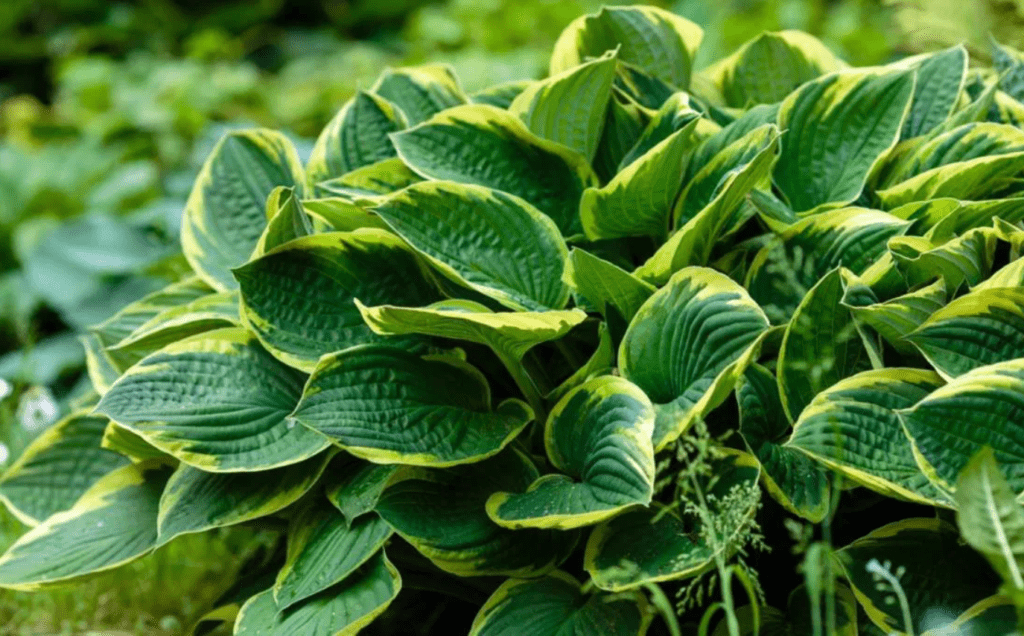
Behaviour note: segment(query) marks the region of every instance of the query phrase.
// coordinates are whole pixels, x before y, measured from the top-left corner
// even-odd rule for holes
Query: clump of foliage
[[[807,33],[765,33],[698,74],[691,65],[703,36],[696,24],[652,7],[610,7],[572,22],[554,46],[548,79],[500,85],[467,95],[450,69],[437,64],[393,70],[350,100],[322,132],[304,166],[287,136],[263,128],[229,133],[212,149],[181,218],[181,245],[192,272],[94,326],[85,342],[95,398],[38,438],[0,480],[0,499],[32,528],[0,558],[0,586],[23,590],[67,583],[135,560],[185,535],[244,523],[280,532],[279,551],[255,562],[196,629],[251,634],[431,633],[435,625],[476,635],[700,633],[947,633],[956,629],[1013,630],[1023,594],[1024,522],[1013,498],[1024,489],[1024,439],[1018,433],[1024,394],[1024,136],[1018,127],[1024,58],[1006,47],[1002,74],[969,69],[967,51],[959,46],[880,67],[852,68]]]

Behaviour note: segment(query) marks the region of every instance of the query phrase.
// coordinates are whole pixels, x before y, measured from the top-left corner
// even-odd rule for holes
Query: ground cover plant
[[[645,634],[1005,634],[1018,630],[1024,601],[1024,516],[1015,499],[1024,488],[1024,228],[1023,55],[997,46],[994,68],[971,68],[966,49],[956,47],[879,67],[851,68],[812,36],[797,32],[765,33],[701,72],[692,69],[703,32],[690,21],[650,7],[608,7],[571,23],[553,48],[549,78],[466,93],[450,69],[437,64],[390,70],[347,103],[321,134],[304,166],[287,136],[262,128],[229,133],[212,149],[182,216],[181,246],[192,272],[95,326],[86,342],[94,398],[42,435],[0,479],[0,500],[31,529],[0,558],[0,586],[20,591],[67,584],[140,558],[186,535],[241,524],[279,533],[278,547],[252,560],[194,631],[245,634]]]

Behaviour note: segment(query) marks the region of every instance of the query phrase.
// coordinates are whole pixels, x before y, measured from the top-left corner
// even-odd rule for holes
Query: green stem
[[[515,383],[534,412],[535,421],[543,425],[546,420],[546,409],[538,386],[520,361],[513,360],[499,353],[499,358],[509,372]]]

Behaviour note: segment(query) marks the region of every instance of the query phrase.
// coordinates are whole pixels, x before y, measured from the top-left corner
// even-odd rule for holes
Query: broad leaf
[[[609,262],[578,248],[574,248],[570,253],[565,275],[575,292],[598,309],[609,323],[622,321],[623,327],[629,323],[643,304],[655,291],[655,287],[647,283]]]
[[[426,120],[442,110],[467,103],[467,98],[459,84],[452,68],[446,65],[428,64],[424,65],[385,70],[369,91],[380,96],[399,108],[411,126]]]
[[[394,465],[383,465],[370,463],[347,454],[338,455],[326,472],[324,479],[325,494],[327,498],[344,517],[350,526],[356,519],[373,511],[381,494],[387,486],[400,466]]]
[[[904,123],[900,139],[908,139],[927,134],[942,125],[951,115],[959,100],[966,77],[968,64],[968,53],[964,45],[958,45],[925,57],[916,67],[916,83],[910,111]]]
[[[580,233],[578,201],[584,189],[596,183],[596,178],[585,158],[562,145],[541,138],[531,133],[519,119],[506,111],[483,105],[468,105],[449,109],[414,127],[391,136],[402,160],[417,172],[428,178],[480,185],[509,193],[525,200],[550,217],[566,237]]]
[[[147,554],[157,546],[157,515],[160,496],[171,470],[159,461],[145,464],[130,464],[117,469],[103,477],[87,490],[71,509],[54,515],[19,538],[0,558],[0,587],[18,590],[32,590],[48,584],[64,582],[90,574],[115,568]]]
[[[111,388],[97,406],[97,411],[138,434],[154,446],[189,464],[206,471],[227,472],[264,470],[302,461],[324,450],[330,444],[324,436],[285,421],[302,393],[303,376],[279,363],[261,347],[254,337],[240,329],[221,329],[182,340],[148,356],[123,375]]]
[[[849,309],[856,321],[873,329],[895,349],[903,355],[912,355],[917,351],[905,338],[945,304],[947,296],[945,281],[940,279],[931,284],[883,302],[878,302],[869,289],[865,290],[859,283],[855,282],[848,286],[842,301],[843,306]]]
[[[372,93],[360,91],[347,102],[320,134],[310,156],[306,169],[310,185],[329,180],[355,170],[395,156],[395,149],[389,137],[391,133],[404,129],[406,125],[405,117],[392,103]]]
[[[484,187],[445,182],[427,182],[410,186],[373,209],[390,227],[446,276],[515,309],[538,310],[563,308],[568,301],[569,291],[562,278],[568,252],[561,234],[552,220],[521,198]],[[529,259],[524,258],[524,250],[529,252]]]
[[[641,597],[612,599],[602,594],[585,597],[577,580],[564,572],[556,571],[543,578],[530,580],[510,579],[498,588],[478,612],[469,636],[518,636],[522,634],[601,634],[605,636],[642,636],[646,631],[649,619],[644,615]]]
[[[751,362],[768,327],[768,319],[743,288],[723,275],[706,268],[693,267],[683,269],[673,275],[668,284],[650,297],[636,314],[623,339],[619,353],[620,374],[641,388],[654,403],[656,415],[654,441],[656,450],[663,448],[726,398],[747,365]]]
[[[551,411],[545,429],[545,447],[552,466],[562,472],[545,475],[531,484],[525,492],[497,492],[487,500],[487,512],[494,521],[506,527],[515,528],[531,527],[568,529],[597,523],[633,506],[649,504],[653,495],[655,470],[652,437],[654,426],[654,409],[646,395],[630,382],[616,376],[602,376],[587,382],[565,395]]]
[[[774,169],[774,180],[794,211],[803,212],[824,206],[839,207],[853,201],[859,196],[874,165],[896,142],[909,109],[915,83],[913,72],[885,72],[856,70],[839,72],[806,83],[783,101],[778,118],[779,128],[787,131],[779,160]]]
[[[102,477],[129,462],[124,456],[100,447],[109,420],[79,412],[63,418],[32,441],[17,460],[5,471],[0,482],[0,498],[11,512],[24,523],[33,527],[53,514],[71,508],[81,495]]]
[[[365,345],[323,357],[307,382],[301,401],[291,417],[311,430],[320,432],[354,455],[378,463],[395,463],[439,467],[477,461],[498,453],[532,420],[533,414],[527,404],[514,399],[506,400],[492,411],[489,386],[483,375],[471,365],[456,359],[437,356],[421,357],[401,349],[375,345]]]
[[[267,226],[260,238],[254,250],[254,255],[259,256],[291,240],[314,233],[312,222],[303,207],[294,188],[279,187],[272,191],[267,200]]]
[[[943,384],[941,378],[929,371],[905,368],[888,368],[866,371],[842,380],[818,394],[802,412],[785,447],[802,452],[860,484],[883,494],[925,504],[949,507],[951,503],[927,478],[916,463],[910,441],[906,436],[895,411],[912,406]]]
[[[230,271],[247,261],[257,244],[267,223],[265,211],[266,199],[277,186],[301,187],[304,178],[297,154],[290,141],[280,133],[263,129],[230,133],[220,140],[210,155],[197,178],[182,217],[182,246],[184,254],[192,268],[206,283],[220,291],[229,291],[238,287]]]
[[[488,516],[485,505],[489,496],[496,491],[523,492],[539,476],[532,462],[519,451],[510,449],[482,462],[441,470],[404,470],[386,490],[377,505],[377,512],[423,555],[444,571],[464,576],[499,575],[522,577],[537,576],[558,566],[576,546],[577,537],[575,533],[549,529],[510,530],[497,525]]]
[[[241,285],[242,315],[247,328],[254,333],[273,355],[287,364],[307,372],[312,370],[322,355],[360,344],[381,341],[364,325],[353,299],[358,298],[369,304],[395,303],[400,305],[421,306],[439,299],[440,295],[417,255],[393,234],[374,229],[362,229],[351,232],[327,233],[295,240],[234,271]]]

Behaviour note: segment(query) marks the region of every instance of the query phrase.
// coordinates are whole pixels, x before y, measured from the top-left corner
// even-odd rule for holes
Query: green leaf
[[[335,508],[313,505],[292,517],[288,532],[287,560],[277,576],[273,594],[280,612],[340,582],[377,554],[392,534],[391,526],[376,515],[366,515],[350,524]]]
[[[942,198],[951,198],[961,200],[977,200],[1002,197],[1008,189],[1016,186],[1016,180],[1024,166],[1024,152],[1012,152],[1003,154],[983,156],[965,161],[940,166],[914,176],[893,186],[877,192],[883,208],[892,209],[913,202]]]
[[[637,67],[663,81],[682,89],[689,88],[693,59],[703,37],[703,30],[692,22],[662,9],[649,6],[604,7],[596,14],[581,16],[568,25],[557,40],[550,61],[550,74],[555,75],[580,64],[589,58],[599,57],[607,51],[618,48],[618,59]]]
[[[998,86],[1015,100],[1024,99],[1024,55],[1012,47],[998,43],[993,38],[992,43],[992,63],[999,76]]]
[[[962,636],[972,634],[998,634],[1009,635],[1015,633],[1017,625],[1017,611],[1011,598],[1001,595],[994,595],[977,603],[951,622],[936,629],[932,629],[926,632],[921,636]]]
[[[814,523],[820,523],[828,512],[831,500],[831,479],[829,473],[805,455],[783,444],[789,435],[790,425],[781,404],[776,377],[769,371],[756,364],[748,367],[737,390],[740,419],[739,430],[748,448],[761,465],[761,476],[768,493],[788,510]]]
[[[306,167],[307,176],[310,185],[325,181],[395,156],[395,149],[388,135],[406,128],[405,116],[392,103],[372,93],[360,91],[348,101],[323,130],[317,140]]]
[[[708,497],[708,511],[714,527],[705,527],[699,516],[687,514],[682,518],[677,510],[669,510],[657,503],[650,508],[628,511],[600,525],[591,533],[584,556],[584,567],[600,589],[617,592],[656,582],[691,578],[713,568],[717,556],[731,557],[749,522],[759,507],[760,497],[749,500],[741,507],[730,494],[742,490],[758,492],[759,466],[755,459],[744,453],[729,450],[722,458],[712,460],[713,477],[700,479]]]
[[[652,437],[654,426],[654,409],[646,395],[632,383],[616,376],[600,376],[585,383],[565,395],[551,411],[545,429],[545,447],[552,466],[562,472],[545,475],[532,483],[524,493],[496,492],[487,500],[487,513],[497,524],[514,529],[530,527],[569,529],[597,523],[633,506],[649,504],[653,495],[655,470]]]
[[[704,72],[718,88],[725,99],[726,105],[744,109],[752,104],[773,104],[781,101],[801,85],[824,74],[834,72],[846,67],[824,44],[812,35],[799,31],[787,30],[779,32],[766,32],[745,43],[733,54],[709,67]]]
[[[975,369],[954,379],[911,407],[897,412],[913,444],[917,461],[927,475],[938,485],[948,491],[953,491],[957,477],[973,456],[984,446],[991,446],[999,463],[1008,474],[1009,483],[1015,492],[1024,491],[1024,440],[1017,434],[1018,424],[1024,416],[1024,361],[1020,359]]]
[[[254,256],[259,256],[293,239],[313,234],[314,230],[311,222],[293,188],[280,187],[273,190],[267,200],[267,215],[268,223],[254,250]]]
[[[508,111],[521,119],[534,134],[572,149],[588,160],[593,160],[605,122],[605,115],[617,64],[615,53],[612,51],[594,60],[589,61],[529,86],[514,99],[508,107]],[[572,104],[573,108],[567,109],[566,104]]]
[[[643,304],[655,291],[655,287],[647,283],[609,262],[578,248],[573,248],[569,255],[565,276],[575,291],[600,311],[608,321],[621,320],[625,324],[629,323]]]
[[[538,310],[563,308],[569,300],[569,290],[562,279],[568,253],[565,243],[553,221],[527,202],[509,194],[479,186],[444,182],[425,182],[410,186],[373,209],[390,227],[446,276],[515,309]]]
[[[889,584],[881,584],[866,567],[872,560],[890,568],[892,576],[897,576],[909,603],[913,633],[919,634],[936,625],[936,608],[940,608],[949,621],[992,594],[997,584],[986,563],[977,553],[961,543],[956,529],[947,523],[933,518],[911,518],[886,525],[855,541],[839,551],[839,561],[857,599],[872,622],[887,633],[907,634],[900,607]]]
[[[132,333],[116,344],[106,349],[109,354],[122,359],[137,361],[163,347],[187,337],[215,329],[242,325],[239,313],[239,297],[237,292],[221,292],[206,295],[181,305],[165,309],[135,329]]]
[[[688,95],[684,92],[675,92],[667,98],[659,109],[651,117],[649,122],[627,153],[623,156],[616,172],[620,172],[635,161],[671,135],[687,126],[693,121],[697,121],[697,130],[694,131],[697,136],[703,136],[704,126],[709,122],[700,119],[700,113],[690,107]]]
[[[302,203],[303,208],[314,221],[326,229],[341,232],[348,232],[363,228],[374,228],[386,230],[388,226],[375,213],[350,199],[343,196],[330,196],[324,198],[307,200]]]
[[[81,495],[102,477],[128,463],[126,457],[100,447],[108,421],[106,418],[94,417],[80,411],[63,418],[33,440],[14,463],[5,471],[0,482],[0,498],[11,512],[24,523],[34,526],[54,514],[71,508]]]
[[[361,460],[347,454],[338,456],[325,475],[325,493],[328,499],[341,513],[350,526],[357,519],[373,511],[381,494],[387,486],[399,467],[395,465],[380,465]]]
[[[181,236],[184,255],[195,272],[216,291],[228,291],[238,288],[230,270],[248,261],[267,224],[265,209],[267,198],[277,186],[301,187],[304,177],[297,153],[288,138],[275,131],[258,129],[230,133],[223,137],[214,148],[198,176],[183,213]]]
[[[437,356],[421,358],[410,352],[380,345],[365,345],[324,356],[306,384],[303,396],[291,417],[313,430],[321,432],[354,455],[378,463],[394,463],[441,467],[476,461],[497,454],[534,418],[530,408],[518,400],[510,399],[491,410],[490,391],[485,377],[472,366],[459,360]]]
[[[681,177],[688,153],[696,144],[695,133],[697,123],[696,118],[684,127],[672,133],[623,169],[604,187],[586,189],[580,203],[580,215],[585,235],[592,240],[630,236],[648,235],[661,238],[667,234],[674,203],[682,185]]]
[[[993,288],[972,291],[933,313],[929,318],[907,337],[924,355],[931,365],[946,378],[956,377],[978,367],[1024,357],[1024,288]]]
[[[951,116],[958,102],[966,79],[968,64],[968,53],[965,47],[961,44],[930,55],[915,65],[917,78],[910,111],[904,123],[900,138],[905,140],[927,134],[939,127]]]
[[[321,475],[330,457],[330,453],[323,453],[305,461],[258,473],[209,473],[184,464],[180,465],[168,482],[160,501],[158,524],[160,545],[182,534],[195,533],[245,522],[278,512],[296,501],[311,488]]]
[[[888,246],[895,268],[911,288],[933,281],[938,277],[945,281],[947,289],[955,291],[964,283],[975,285],[985,279],[991,269],[994,258],[997,236],[992,228],[975,228],[946,242],[938,244],[924,237],[897,237],[891,240]]]
[[[238,636],[353,636],[379,616],[397,596],[402,586],[402,580],[398,571],[382,552],[343,581],[300,603],[282,611],[274,600],[273,591],[269,589],[249,599],[242,607],[235,622],[234,633]]]
[[[807,405],[824,389],[864,369],[867,363],[866,351],[858,335],[850,312],[841,304],[848,275],[841,269],[835,269],[822,278],[803,299],[786,328],[778,358],[778,377],[783,409],[791,421],[796,419]]]
[[[841,302],[852,314],[856,321],[873,329],[901,354],[912,355],[917,351],[905,338],[923,323],[933,314],[946,304],[947,292],[945,281],[940,278],[933,283],[919,289],[883,302],[876,302],[873,294],[865,298],[853,298],[856,284],[849,285]]]
[[[372,203],[384,196],[423,180],[397,157],[391,157],[353,170],[343,175],[316,184],[317,195],[329,198],[340,197],[348,199],[357,204]],[[314,201],[304,201],[303,204],[308,210]],[[338,214],[327,219],[333,221],[337,220]],[[316,210],[325,214],[327,210]],[[336,228],[342,230],[347,228]]]
[[[619,353],[619,366],[622,376],[638,385],[654,402],[656,415],[654,441],[656,450],[663,448],[726,398],[746,366],[751,362],[768,328],[768,319],[743,288],[723,275],[710,269],[693,267],[683,269],[673,275],[666,286],[653,294],[638,311],[624,336]]]
[[[997,464],[991,448],[984,448],[973,457],[958,477],[956,486],[957,522],[964,540],[984,556],[1012,589],[1024,592],[1024,574],[1021,569],[1024,564],[1024,512]]]
[[[553,219],[563,234],[569,236],[580,233],[578,202],[583,190],[596,183],[596,178],[585,158],[562,145],[541,138],[531,133],[519,119],[506,111],[484,105],[468,105],[449,109],[416,126],[391,136],[399,155],[407,165],[427,178],[479,185],[503,191],[522,198]]]
[[[735,230],[744,219],[740,215],[746,196],[769,176],[776,159],[779,146],[779,132],[772,124],[756,128],[728,145],[712,158],[690,179],[675,208],[676,223],[684,223],[656,253],[635,271],[635,275],[653,284],[663,284],[676,272],[689,265],[705,265],[710,260],[713,247],[725,233]],[[699,146],[688,166],[693,166],[715,142],[717,135]],[[733,132],[728,127],[721,135]]]
[[[502,575],[520,577],[538,576],[558,566],[574,550],[578,537],[576,533],[547,529],[510,530],[497,525],[487,515],[485,504],[492,492],[508,490],[523,492],[537,477],[538,473],[531,461],[518,450],[509,449],[484,461],[443,470],[403,469],[381,497],[377,507],[377,512],[423,555],[444,571],[463,576]]]
[[[264,470],[298,462],[313,456],[328,447],[328,440],[315,432],[288,424],[286,419],[301,395],[304,376],[280,364],[262,348],[253,336],[240,329],[231,328],[212,331],[177,342],[147,357],[127,371],[111,388],[99,403],[96,410],[141,436],[149,443],[184,462],[206,471],[225,472]]]
[[[359,298],[365,303],[422,306],[439,299],[440,295],[417,255],[393,234],[374,229],[361,229],[351,232],[329,233],[297,239],[234,271],[241,286],[243,322],[275,357],[289,365],[307,372],[312,370],[322,355],[360,344],[381,341],[364,325],[353,299]]]
[[[651,121],[650,114],[613,89],[612,98],[609,102],[604,128],[595,158],[592,162],[594,170],[603,184],[610,181],[626,164],[633,151],[642,141],[644,133]],[[598,185],[592,182],[587,185]]]
[[[148,443],[144,438],[130,430],[109,420],[100,443],[101,448],[110,450],[126,457],[136,464],[151,459],[161,459],[168,460],[172,457]]]
[[[781,154],[774,171],[774,180],[794,211],[810,211],[822,206],[839,207],[854,201],[860,194],[873,167],[896,142],[910,106],[915,84],[914,72],[885,72],[858,70],[840,72],[806,83],[783,101],[778,118],[779,128],[786,131]]]
[[[787,322],[808,292],[831,270],[842,266],[859,275],[886,253],[887,243],[891,237],[904,235],[911,224],[886,213],[863,208],[852,207],[824,212],[807,217],[788,227],[774,240],[757,253],[749,269],[745,285],[755,300],[763,305],[768,316],[776,323]]]
[[[90,487],[70,510],[55,514],[19,538],[0,558],[0,587],[17,590],[34,590],[48,584],[64,582],[90,574],[115,568],[149,553],[157,544],[157,518],[159,497],[171,471],[161,462],[129,464],[109,473]]]
[[[940,377],[929,371],[906,368],[887,368],[866,371],[840,381],[818,394],[802,412],[785,447],[802,452],[860,484],[882,494],[928,505],[951,506],[950,500],[932,485],[916,463],[911,444],[900,423],[896,410],[912,406],[943,384]]]
[[[470,103],[490,105],[503,109],[507,109],[519,94],[533,84],[532,80],[514,80],[485,88],[475,92],[470,95]]]
[[[426,120],[442,110],[467,103],[467,98],[459,84],[452,68],[447,65],[435,64],[424,65],[385,70],[370,90],[399,108],[411,126]]]
[[[972,287],[973,291],[1005,287],[1017,287],[1024,286],[1024,258],[1018,258],[1004,266],[983,281]]]
[[[578,582],[572,576],[560,571],[555,571],[543,578],[528,580],[510,579],[500,586],[481,608],[473,623],[469,636],[519,636],[523,634],[600,634],[604,636],[642,636],[646,631],[650,618],[645,613],[642,598],[612,598],[606,594],[584,595]]]

